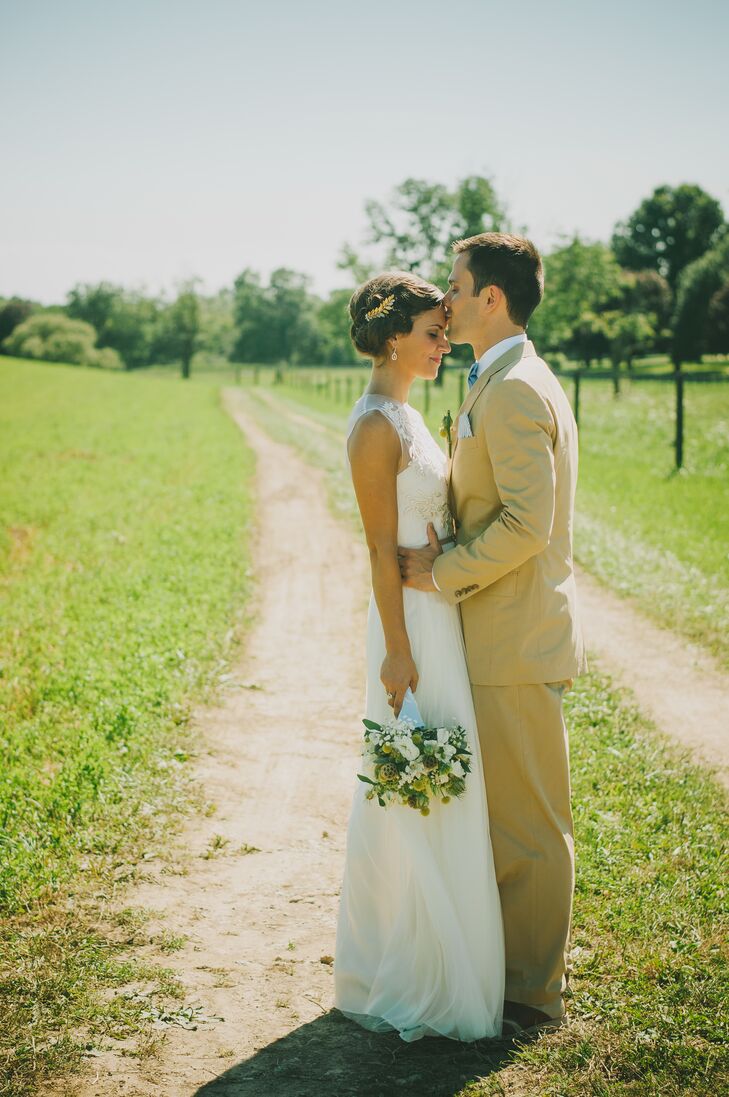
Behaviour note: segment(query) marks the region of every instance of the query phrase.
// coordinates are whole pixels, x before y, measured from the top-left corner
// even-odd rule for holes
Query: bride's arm
[[[402,586],[397,553],[397,476],[401,455],[400,438],[387,419],[378,412],[371,412],[359,420],[349,438],[348,450],[354,488],[363,524],[370,557],[373,590],[383,627],[386,649],[386,655],[380,674],[386,693],[395,695],[390,702],[397,717],[400,711],[407,688],[417,689],[418,673],[411,652],[404,616]]]

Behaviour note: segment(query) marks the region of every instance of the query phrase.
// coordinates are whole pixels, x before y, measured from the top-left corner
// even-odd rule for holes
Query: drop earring
[[[392,361],[396,361],[398,360],[398,356],[396,347],[394,347],[391,355],[391,359]]]

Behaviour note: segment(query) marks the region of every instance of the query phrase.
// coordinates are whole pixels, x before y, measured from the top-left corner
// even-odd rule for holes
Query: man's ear
[[[506,305],[506,297],[502,289],[496,285],[488,285],[482,290],[481,297],[483,304],[484,310],[491,314],[499,310],[501,307]]]
[[[503,292],[497,285],[487,285],[481,291],[478,298],[480,311],[484,314],[491,314],[498,308],[500,303],[504,298]]]

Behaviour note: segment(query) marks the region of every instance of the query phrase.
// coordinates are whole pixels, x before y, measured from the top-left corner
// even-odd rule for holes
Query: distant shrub
[[[124,368],[119,353],[110,348],[99,349],[96,345],[96,330],[85,321],[73,320],[59,312],[46,312],[33,315],[18,325],[2,343],[3,352],[17,357],[111,369]]]
[[[0,346],[6,338],[8,338],[15,328],[29,317],[34,310],[33,302],[20,298],[14,297],[9,300],[0,303]]]

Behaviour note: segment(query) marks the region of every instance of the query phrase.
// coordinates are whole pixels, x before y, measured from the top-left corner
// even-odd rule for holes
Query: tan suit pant
[[[506,956],[506,1000],[528,1004],[554,1017],[562,1016],[574,885],[574,844],[570,792],[568,737],[562,709],[563,683],[510,686],[472,686],[486,783],[492,845],[503,914]]]

